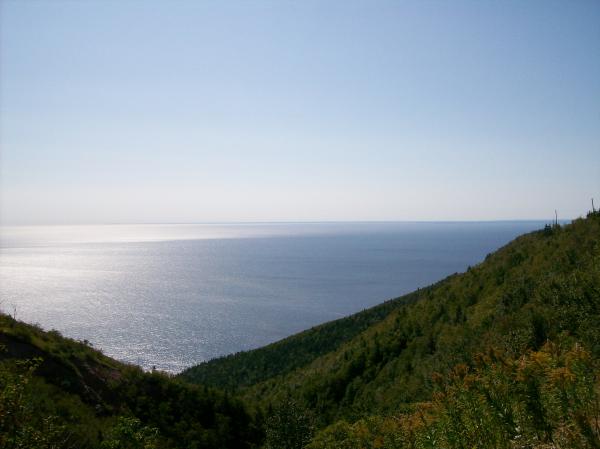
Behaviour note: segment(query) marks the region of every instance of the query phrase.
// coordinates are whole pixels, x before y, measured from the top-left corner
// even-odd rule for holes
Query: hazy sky
[[[600,1],[303,1],[156,1],[2,1],[0,49],[1,220],[5,223],[155,222],[297,220],[426,220],[548,218],[557,210],[563,219],[585,213],[593,195],[600,206]]]

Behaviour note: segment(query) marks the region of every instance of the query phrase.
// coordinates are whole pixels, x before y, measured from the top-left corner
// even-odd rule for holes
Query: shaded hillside
[[[0,447],[138,447],[127,445],[127,435],[138,435],[145,432],[152,441],[137,441],[141,447],[181,448],[252,447],[262,436],[241,402],[215,390],[185,384],[162,373],[146,373],[137,367],[120,363],[103,355],[86,344],[62,337],[55,331],[47,332],[14,320],[5,314],[0,317]],[[45,440],[51,433],[56,435],[53,440]]]
[[[487,257],[485,261],[462,274],[452,276],[433,286],[387,304],[386,316],[368,327],[352,326],[353,321],[359,323],[372,311],[365,311],[337,324],[325,325],[280,342],[274,351],[272,346],[204,364],[188,372],[208,383],[219,384],[222,373],[227,371],[227,385],[237,382],[247,386],[249,379],[263,379],[267,371],[264,366],[275,365],[273,377],[242,389],[242,396],[253,403],[275,406],[290,397],[298,404],[312,411],[319,427],[340,419],[357,419],[372,413],[394,413],[412,408],[414,403],[429,399],[433,390],[431,377],[434,372],[446,373],[458,364],[472,364],[475,354],[493,347],[510,357],[517,357],[529,350],[537,350],[549,339],[570,338],[585,345],[596,359],[600,353],[600,247],[600,217],[597,213],[563,227],[554,227],[524,235]],[[279,366],[283,358],[279,355],[289,349],[293,357],[295,343],[305,341],[306,353],[286,367]],[[321,350],[318,342],[325,339],[325,334],[335,342],[333,350]],[[337,336],[337,327],[347,338]]]

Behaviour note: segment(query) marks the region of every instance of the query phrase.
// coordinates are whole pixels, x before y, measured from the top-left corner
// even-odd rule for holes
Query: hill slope
[[[241,352],[211,360],[184,370],[179,376],[183,379],[190,382],[235,390],[261,382],[279,375],[286,374],[295,369],[307,365],[316,358],[335,350],[341,345],[355,337],[356,335],[382,320],[401,304],[407,303],[419,297],[413,293],[406,296],[385,302],[356,314],[323,324],[255,350]]]
[[[253,447],[261,438],[261,433],[241,402],[215,390],[186,384],[159,372],[147,373],[137,367],[121,363],[103,355],[86,344],[62,337],[57,331],[45,332],[36,327],[19,322],[6,315],[0,314],[0,447],[28,448],[57,447],[126,447],[203,448],[226,447],[232,448]]]
[[[563,227],[555,227],[521,236],[463,274],[451,276],[438,284],[385,304],[385,308],[365,311],[354,316],[318,327],[268,347],[205,363],[183,373],[186,379],[200,379],[208,384],[232,386],[237,383],[244,398],[265,408],[279,404],[290,398],[313,413],[319,427],[340,419],[354,420],[373,413],[392,413],[411,409],[416,402],[430,399],[433,389],[431,377],[435,372],[446,373],[459,363],[472,364],[476,354],[493,347],[510,357],[518,357],[530,350],[539,350],[547,340],[570,338],[585,345],[596,359],[600,354],[600,266],[600,217],[597,212]],[[328,345],[320,346],[319,342],[328,339]]]

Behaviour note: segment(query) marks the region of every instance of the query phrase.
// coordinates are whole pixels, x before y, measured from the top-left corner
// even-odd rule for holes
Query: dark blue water
[[[125,361],[175,372],[210,358],[263,345],[320,323],[347,315],[429,284],[481,261],[489,253],[521,234],[543,226],[542,222],[488,222],[484,223],[375,223],[309,224],[61,226],[2,228],[0,260],[0,299],[3,309],[23,320],[36,323],[47,329],[54,328],[71,337],[88,340],[108,354]]]

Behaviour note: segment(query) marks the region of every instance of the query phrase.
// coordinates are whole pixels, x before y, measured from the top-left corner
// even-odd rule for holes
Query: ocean
[[[147,225],[15,226],[0,228],[0,308],[21,320],[59,331],[65,336],[88,341],[108,355],[123,361],[175,373],[208,359],[261,346],[321,323],[348,315],[427,285],[482,261],[486,255],[523,233],[543,227],[544,222],[534,221],[499,222],[295,223]]]

